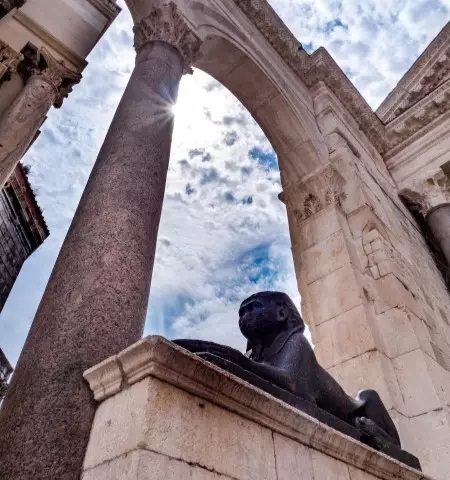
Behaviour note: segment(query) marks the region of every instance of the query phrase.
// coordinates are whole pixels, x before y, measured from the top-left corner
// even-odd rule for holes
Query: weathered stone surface
[[[117,479],[130,480],[150,479],[153,480],[178,480],[182,479],[205,480],[232,480],[231,478],[217,473],[211,472],[199,466],[193,466],[174,458],[169,457],[145,450],[135,450],[108,462],[107,462],[84,472],[81,480],[113,480]]]
[[[92,433],[91,445],[85,460],[85,468],[90,468],[115,458],[124,452],[142,448],[209,469],[236,478],[251,480],[256,477],[271,480],[276,480],[272,435],[270,431],[233,413],[221,409],[199,397],[184,392],[156,379],[149,377],[135,384],[133,388],[122,392],[100,405]],[[252,453],[246,452],[246,446],[252,446]],[[94,442],[98,448],[91,448]],[[136,427],[129,428],[130,423]]]
[[[418,349],[398,357],[393,360],[395,372],[404,402],[406,415],[411,417],[423,414],[441,407],[441,402],[436,392],[429,373],[425,359],[425,355]],[[420,377],[420,382],[416,381]]]
[[[317,348],[316,353],[320,364],[327,369],[334,366],[356,357],[375,348],[375,343],[365,309],[361,304],[353,309],[321,324],[315,329],[314,342]]]
[[[394,358],[398,356],[414,350],[420,346],[412,323],[408,315],[404,310],[396,308],[388,311],[382,314],[375,316],[374,323],[378,348],[390,358]]]
[[[170,107],[175,99],[183,67],[180,54],[169,45],[155,43],[143,48],[138,55],[136,66],[102,148],[59,256],[30,332],[0,413],[0,470],[5,477],[20,480],[34,477],[70,480],[78,477],[96,405],[81,375],[84,370],[139,339],[142,334],[171,144],[172,122]]]
[[[350,476],[348,468],[346,464],[326,455],[316,451],[312,451],[311,453],[314,473],[314,477],[323,480],[350,480]]]
[[[119,379],[123,380],[121,391],[115,394],[99,382],[105,377],[100,370],[111,372],[110,364],[106,361],[84,373],[91,387],[102,402],[96,414],[85,461],[85,475],[95,472],[110,472],[108,464],[135,451],[145,450],[172,458],[189,465],[240,480],[259,478],[278,479],[302,478],[308,480],[323,478],[335,479],[332,474],[338,472],[344,480],[349,480],[348,465],[382,479],[427,480],[426,476],[336,431],[217,367],[158,337],[149,337],[128,348],[110,361],[122,364],[116,378],[109,377],[109,384],[117,384]],[[129,468],[130,460],[124,466],[118,464],[118,470]],[[147,480],[149,473],[135,478]],[[158,456],[156,471],[161,462]]]
[[[314,474],[311,454],[311,450],[299,443],[278,434],[273,434],[276,465],[277,480],[290,480],[294,478],[297,480],[310,480],[314,478]]]
[[[351,310],[361,304],[361,300],[360,296],[361,292],[360,286],[356,280],[353,268],[350,263],[341,268],[312,283],[309,287],[316,326],[326,321]],[[333,292],[333,295],[329,295],[325,292]]]

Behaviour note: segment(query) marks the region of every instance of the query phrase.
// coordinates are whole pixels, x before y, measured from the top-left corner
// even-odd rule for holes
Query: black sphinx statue
[[[417,458],[401,449],[400,439],[397,430],[378,393],[373,390],[362,390],[355,399],[347,395],[333,377],[319,365],[312,347],[304,335],[305,325],[298,311],[289,296],[280,292],[262,292],[251,296],[242,303],[239,310],[239,328],[248,341],[247,353],[245,355],[233,348],[202,340],[177,340],[173,342],[249,382],[334,428],[381,451],[414,468],[420,469],[420,464]]]

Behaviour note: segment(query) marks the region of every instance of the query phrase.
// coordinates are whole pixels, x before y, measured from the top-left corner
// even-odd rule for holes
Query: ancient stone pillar
[[[140,338],[143,331],[170,152],[173,127],[172,107],[177,97],[179,83],[184,70],[188,70],[200,45],[199,39],[190,32],[174,6],[170,5],[157,10],[135,27],[137,55],[136,65],[99,155],[63,246],[18,363],[0,414],[0,470],[5,478],[17,480],[41,479],[78,480],[95,410],[95,402],[81,374],[88,368],[128,346]]]
[[[38,52],[34,67],[30,67],[30,75],[25,86],[21,92],[2,116],[0,120],[0,187],[4,184],[28,147],[45,118],[48,111],[52,105],[61,106],[63,98],[68,94],[72,85],[80,80],[80,74],[73,72],[57,61],[43,48]]]
[[[447,260],[447,263],[450,267],[450,180],[441,169],[439,171],[422,182],[416,182],[412,187],[402,190],[401,195],[409,201],[417,208],[424,217]]]

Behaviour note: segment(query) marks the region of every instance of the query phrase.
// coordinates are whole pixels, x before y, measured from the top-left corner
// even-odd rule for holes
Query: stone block
[[[410,417],[420,415],[442,407],[441,402],[436,392],[425,360],[425,355],[418,349],[400,356],[393,360],[393,364],[395,372],[404,402],[406,415]]]
[[[450,406],[450,372],[433,359],[427,355],[423,355],[433,384],[436,392],[442,403],[444,405]]]
[[[362,470],[356,468],[352,466],[348,466],[349,470],[350,478],[352,480],[377,480],[377,477],[374,476]]]
[[[417,338],[421,349],[428,355],[433,358],[435,354],[433,350],[431,337],[429,328],[424,321],[408,310],[405,310],[408,316]]]
[[[365,244],[375,242],[376,239],[379,239],[380,235],[380,232],[376,229],[372,229],[367,233],[363,235],[363,244]]]
[[[351,310],[362,303],[360,296],[361,288],[356,278],[351,264],[348,264],[343,267],[309,285],[311,304],[315,321],[317,325]]]
[[[390,261],[388,260],[384,260],[377,265],[379,272],[380,276],[382,277],[388,275],[392,270],[392,265]]]
[[[363,470],[384,480],[399,478],[411,480],[427,480],[422,474],[408,469],[394,460],[375,451],[213,365],[159,337],[149,337],[124,350],[116,357],[122,366],[119,376],[123,379],[119,393],[108,392],[103,396],[95,417],[84,465],[84,480],[111,480],[132,478],[136,480],[192,478],[203,480],[229,479],[246,480],[261,478],[265,480],[316,479],[350,480],[348,466]],[[98,383],[105,377],[113,385],[117,380],[109,375],[103,376],[101,369],[110,372],[108,364],[104,363],[89,370],[89,380],[92,391],[100,391]],[[364,355],[358,358],[362,364],[368,363]],[[371,367],[370,376],[375,375]]]
[[[300,267],[305,272],[307,283],[309,284],[342,267],[350,262],[350,258],[344,236],[342,231],[338,231],[305,251],[301,256]]]
[[[383,250],[384,250],[384,243],[382,239],[383,238],[378,237],[373,241],[371,243],[371,247],[374,253],[375,252]]]
[[[372,247],[371,243],[365,243],[367,244],[363,244],[363,248],[365,253],[368,255],[372,253],[373,251],[372,252]]]
[[[371,332],[370,323],[363,305],[359,306],[318,326],[315,331],[315,338],[316,354],[320,364],[326,369],[351,359],[375,348],[375,342]]]
[[[374,336],[376,340],[377,346],[383,353],[390,358],[394,358],[398,356],[416,349],[420,346],[413,327],[409,318],[406,312],[398,308],[394,308],[380,315],[375,316],[374,321]]]
[[[199,466],[192,466],[182,461],[152,452],[144,450],[135,450],[84,472],[82,480],[157,480],[177,480],[184,479],[207,480],[231,480],[230,477],[218,474],[204,469]]]
[[[398,394],[389,382],[388,374],[385,370],[386,366],[382,361],[383,355],[377,351],[371,351],[328,369],[328,371],[340,384],[349,395],[355,397],[360,390],[369,389],[373,389],[377,391],[388,409],[393,408],[397,408],[398,400]]]
[[[314,473],[314,479],[327,480],[350,480],[350,476],[348,466],[344,463],[331,457],[327,456],[320,452],[312,450],[311,454]]]
[[[423,309],[419,303],[401,281],[394,275],[392,273],[380,278],[376,284],[376,288],[373,290],[375,302],[375,310],[377,314],[381,314],[396,307],[405,307],[420,317],[423,315]]]
[[[440,410],[430,412],[414,418],[410,419],[410,435],[414,436],[417,444],[421,448],[418,452],[423,470],[428,475],[439,480],[448,480],[449,476],[450,454],[450,415],[444,410]]]
[[[370,267],[370,269],[371,273],[374,279],[376,280],[380,278],[380,273],[378,267],[375,265],[374,265]],[[369,265],[370,263],[370,258],[369,260]]]
[[[276,464],[277,480],[290,480],[294,479],[299,480],[314,480],[314,475],[311,454],[311,450],[301,444],[276,433],[274,435],[274,441]]]
[[[331,235],[341,230],[341,225],[340,221],[342,214],[337,207],[332,206],[323,210],[311,218],[310,225],[313,242],[313,244],[317,243],[322,241]]]
[[[100,405],[90,441],[95,442],[96,448],[88,448],[85,464],[86,470],[134,449],[147,449],[188,463],[201,465],[208,469],[243,480],[250,480],[256,477],[275,480],[275,467],[273,449],[272,432],[235,414],[220,408],[204,400],[151,377],[147,377],[134,385],[132,389],[122,391],[114,397],[108,399]],[[247,450],[251,444],[251,453]]]

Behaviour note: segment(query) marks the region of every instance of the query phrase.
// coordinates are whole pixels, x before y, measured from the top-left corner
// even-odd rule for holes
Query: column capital
[[[43,47],[37,51],[36,65],[37,66],[31,69],[31,76],[37,76],[52,87],[55,93],[55,99],[52,104],[57,108],[61,107],[64,100],[72,90],[73,86],[81,80],[82,76],[81,74],[66,67],[63,62],[55,59],[46,48]]]
[[[0,82],[1,82],[5,74],[15,72],[19,63],[23,60],[24,56],[20,53],[16,51],[12,48],[6,43],[0,40]]]
[[[326,167],[316,172],[299,182],[286,186],[285,190],[279,197],[280,199],[294,215],[297,222],[300,223],[325,208],[331,205],[338,205],[345,181],[344,179],[332,165],[328,164]]]
[[[145,17],[134,26],[135,41],[134,45],[137,52],[145,45],[150,42],[159,41],[170,44],[178,50],[184,59],[184,73],[192,73],[192,66],[199,56],[199,52],[201,45],[201,40],[191,29],[188,25],[175,4],[171,3],[158,7],[153,8],[150,14]]]
[[[425,217],[435,208],[444,204],[450,203],[450,178],[446,176],[442,170],[441,170],[421,181],[417,180],[412,183],[411,186],[400,191],[400,195],[412,203],[417,210]]]

